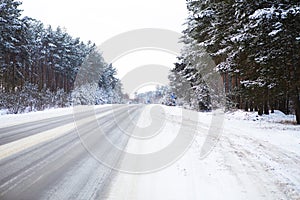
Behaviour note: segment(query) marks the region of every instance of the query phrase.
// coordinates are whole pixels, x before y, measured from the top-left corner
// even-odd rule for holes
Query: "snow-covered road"
[[[160,171],[153,173],[136,175],[132,174],[120,173],[113,181],[110,191],[104,199],[117,200],[121,199],[142,200],[163,200],[170,199],[174,200],[205,199],[228,199],[232,200],[251,199],[300,199],[300,127],[296,127],[292,125],[273,124],[268,122],[258,122],[237,119],[243,116],[234,116],[235,113],[226,115],[223,133],[213,151],[206,158],[201,158],[201,149],[207,134],[211,119],[211,113],[199,113],[198,133],[193,144],[181,159],[172,165]],[[167,137],[161,137],[158,140],[154,139],[153,143],[130,140],[126,151],[144,152],[153,151],[153,146],[157,147],[161,144],[166,142]],[[178,108],[166,108],[167,116],[172,119],[167,129],[164,134],[171,134],[175,131],[180,119]],[[141,115],[144,116],[142,123],[147,120],[147,115]]]
[[[20,115],[12,115],[0,116],[0,195],[0,199],[59,199],[73,199],[148,200],[233,199],[300,199],[300,128],[294,125],[274,123],[270,120],[259,119],[255,121],[245,113],[241,112],[228,113],[225,115],[224,128],[215,146],[209,155],[201,158],[201,151],[211,125],[212,113],[198,113],[192,112],[198,119],[183,120],[181,108],[152,105],[120,105],[111,109],[110,105],[95,107],[94,116],[90,116],[89,108],[81,107],[74,116],[72,109],[60,109]],[[166,164],[162,169],[147,173],[131,174],[141,166],[146,166],[142,159],[136,159],[128,165],[132,154],[138,154],[144,157],[165,148],[174,141],[183,126],[186,130],[197,127],[192,143],[184,154],[178,154],[178,158],[175,162]],[[158,135],[148,135],[140,130],[154,131]],[[152,124],[155,129],[142,129]],[[103,133],[106,137],[111,143],[104,142]],[[108,164],[117,169],[112,171]],[[132,166],[132,171],[128,170],[128,166]],[[99,125],[103,131],[99,133]],[[251,120],[242,120],[248,117]],[[121,172],[126,170],[132,173]],[[142,135],[148,137],[138,138]],[[150,159],[149,166],[153,164]],[[117,149],[125,152],[120,153]]]

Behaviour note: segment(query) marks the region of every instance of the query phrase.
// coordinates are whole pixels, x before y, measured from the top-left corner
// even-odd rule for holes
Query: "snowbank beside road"
[[[300,126],[296,124],[296,119],[295,115],[286,115],[280,111],[276,110],[275,109],[275,113],[271,113],[268,115],[264,115],[260,116],[255,112],[247,112],[239,110],[232,112],[228,112],[226,115],[227,120],[245,120],[247,121],[254,126],[258,127],[262,129],[273,129],[276,131],[282,131],[286,130],[295,131],[299,131],[300,133]]]
[[[62,116],[65,115],[72,114],[72,107],[68,107],[70,108],[64,108],[52,109],[41,111],[32,112],[20,114],[8,114],[0,116],[1,124],[0,123],[0,128],[5,127],[31,122],[40,120],[47,119],[54,117]]]
[[[295,115],[286,115],[280,111],[276,110],[268,115],[264,115],[260,116],[256,113],[258,112],[246,112],[241,110],[237,110],[237,111],[227,113],[227,118],[230,119],[230,118],[237,119],[247,120],[254,121],[259,121],[275,123],[288,124],[288,125],[293,124],[296,122],[296,118]]]
[[[55,117],[59,117],[61,116],[73,114],[73,107],[67,107],[69,108],[64,108],[48,109],[48,110],[32,112],[20,114],[12,114],[0,115],[0,119],[1,123],[0,124],[0,128],[5,127],[32,122],[40,120],[49,119]],[[99,108],[103,108],[112,105],[106,104],[108,105],[100,105],[94,106],[95,109]]]

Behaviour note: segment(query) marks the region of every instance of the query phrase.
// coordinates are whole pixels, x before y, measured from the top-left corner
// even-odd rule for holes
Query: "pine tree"
[[[295,113],[297,117],[297,123],[300,123],[299,82],[299,47],[300,35],[299,24],[300,6],[298,1],[292,0],[285,1],[281,0],[276,1],[266,0],[252,1],[248,0],[238,1],[233,0],[213,1],[187,0],[187,7],[189,11],[189,16],[187,20],[187,28],[183,31],[184,35],[183,40],[185,47],[170,77],[171,81],[171,88],[175,91],[183,86],[179,82],[184,78],[189,83],[191,94],[197,94],[197,98],[191,96],[190,101],[203,102],[203,97],[213,94],[208,94],[203,81],[201,75],[205,74],[200,70],[205,69],[205,61],[201,60],[203,53],[203,49],[212,58],[223,77],[224,83],[224,87],[228,97],[240,108],[247,110],[256,110],[261,114],[268,114],[270,110],[279,109],[286,113],[290,113],[290,105],[294,106]]]
[[[0,91],[2,98],[0,102],[0,108],[9,108],[11,113],[15,113],[33,110],[39,110],[51,107],[61,107],[71,105],[71,93],[78,88],[75,87],[76,80],[83,81],[83,87],[88,88],[92,88],[90,96],[97,99],[101,99],[102,103],[110,102],[115,103],[120,102],[123,96],[121,83],[115,76],[116,70],[104,61],[101,54],[97,52],[95,46],[92,42],[84,43],[78,38],[74,38],[67,33],[63,28],[44,27],[43,23],[28,17],[21,18],[20,2],[16,0],[0,0]],[[90,78],[91,82],[79,79],[83,76]],[[81,65],[86,65],[92,67],[87,70]],[[78,73],[81,68],[83,69],[83,73]],[[96,101],[85,101],[89,104]]]

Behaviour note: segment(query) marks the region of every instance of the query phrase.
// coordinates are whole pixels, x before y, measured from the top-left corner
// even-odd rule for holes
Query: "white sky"
[[[48,25],[65,27],[70,35],[75,37],[79,37],[84,41],[90,40],[100,46],[105,41],[118,34],[135,29],[144,28],[160,28],[167,29],[181,33],[184,28],[182,24],[184,23],[187,16],[187,13],[185,0],[87,0],[83,1],[73,0],[23,0],[23,4],[21,8],[24,10],[23,15],[37,19]],[[171,68],[176,60],[174,55],[168,55],[164,52],[145,52],[144,56],[134,56],[124,57],[116,61],[114,65],[119,72],[118,77],[120,78],[129,70],[134,66],[142,64],[162,64],[167,65]]]

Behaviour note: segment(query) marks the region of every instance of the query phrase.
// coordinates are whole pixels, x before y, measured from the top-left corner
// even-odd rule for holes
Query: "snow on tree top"
[[[274,30],[267,35],[272,36],[273,36],[277,34],[279,32],[283,30],[281,29],[277,30]]]
[[[265,8],[256,10],[253,14],[249,16],[249,19],[258,19],[264,17],[268,18],[272,18],[272,16],[275,12],[277,10],[273,7],[269,8]]]
[[[287,18],[288,14],[293,14],[291,15],[299,14],[300,12],[300,6],[294,6],[288,9],[278,9],[273,6],[270,8],[265,8],[256,10],[253,14],[249,16],[249,19],[259,19],[264,17],[270,19],[275,16],[280,16],[282,18]]]

